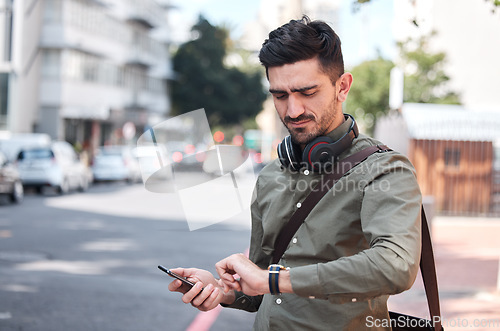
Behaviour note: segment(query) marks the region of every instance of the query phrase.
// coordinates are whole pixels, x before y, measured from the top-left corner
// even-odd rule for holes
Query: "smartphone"
[[[188,278],[179,275],[162,266],[163,265],[158,265],[158,268],[166,273],[170,276],[172,277],[180,280],[190,288],[194,286],[196,284],[186,279]]]

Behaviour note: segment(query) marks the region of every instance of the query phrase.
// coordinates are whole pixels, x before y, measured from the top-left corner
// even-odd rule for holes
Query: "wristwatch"
[[[270,293],[273,295],[281,294],[279,288],[279,276],[280,270],[289,270],[289,268],[285,268],[284,266],[277,264],[273,264],[268,267],[269,273],[269,285]]]

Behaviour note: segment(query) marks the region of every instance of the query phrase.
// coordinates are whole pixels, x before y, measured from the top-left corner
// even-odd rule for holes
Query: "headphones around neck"
[[[297,171],[304,167],[313,171],[322,171],[333,165],[344,151],[351,146],[353,140],[357,137],[359,133],[356,122],[352,116],[344,113],[345,121],[339,128],[349,125],[348,121],[349,117],[352,120],[346,133],[339,139],[335,141],[331,138],[327,136],[321,136],[316,138],[307,144],[302,152],[300,146],[293,142],[290,135],[286,136],[283,141],[278,144],[277,148],[278,156],[282,165]]]

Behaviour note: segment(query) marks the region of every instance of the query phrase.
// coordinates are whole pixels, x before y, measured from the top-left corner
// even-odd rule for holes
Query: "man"
[[[420,219],[421,197],[412,165],[404,156],[392,151],[373,154],[341,178],[315,206],[293,237],[278,264],[284,266],[271,274],[268,270],[278,234],[307,196],[329,171],[327,159],[323,168],[308,163],[311,152],[304,152],[316,147],[315,139],[327,139],[335,144],[353,132],[353,119],[342,114],[342,104],[346,99],[353,80],[352,74],[345,72],[339,38],[326,23],[305,18],[292,21],[272,32],[264,43],[259,56],[266,70],[277,113],[290,133],[292,145],[281,153],[291,153],[271,163],[261,171],[255,189],[256,198],[252,205],[252,232],[249,259],[239,253],[216,263],[216,269],[222,279],[217,281],[209,272],[196,269],[174,269],[197,283],[190,291],[181,290],[179,281],[171,282],[169,290],[184,292],[182,300],[202,310],[208,310],[220,305],[257,312],[254,328],[258,330],[359,330],[368,329],[368,321],[388,321],[387,297],[410,288],[416,278],[420,255]],[[380,143],[366,136],[354,134],[346,148],[340,150],[333,162]],[[382,322],[369,325],[388,325]]]

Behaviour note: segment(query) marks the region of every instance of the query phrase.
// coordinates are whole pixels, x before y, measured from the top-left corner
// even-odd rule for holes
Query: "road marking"
[[[0,238],[11,238],[12,236],[12,235],[11,231],[7,230],[1,230],[0,233]]]
[[[215,308],[207,312],[202,312],[198,313],[196,317],[186,330],[187,331],[208,331],[216,320],[218,316],[222,310],[222,305],[221,307],[220,305]]]

